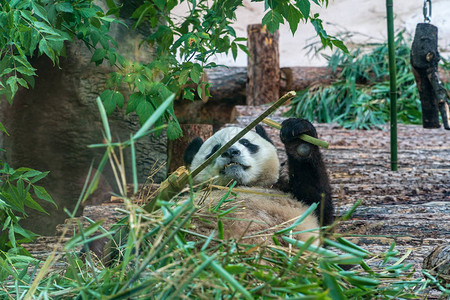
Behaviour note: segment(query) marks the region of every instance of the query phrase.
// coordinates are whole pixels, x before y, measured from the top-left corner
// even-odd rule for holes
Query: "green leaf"
[[[126,114],[130,114],[129,113],[136,110],[140,102],[146,101],[145,96],[145,95],[139,92],[137,92],[130,95],[129,100],[127,103],[127,104]]]
[[[322,270],[322,274],[324,279],[325,286],[329,289],[329,295],[331,299],[347,299],[344,294],[343,295],[342,289],[334,276],[332,276],[331,268],[328,262],[324,261],[323,261],[319,263],[320,269]]]
[[[10,76],[6,82],[7,85],[9,85],[11,92],[13,98],[18,89],[17,81],[17,77],[15,76]]]
[[[2,131],[7,135],[9,136],[8,131],[7,133],[6,129],[0,121],[0,131]]]
[[[37,197],[40,199],[44,200],[53,204],[56,206],[52,198],[43,187],[39,186],[33,186],[34,191]]]
[[[151,104],[146,100],[147,101],[141,101],[138,105],[136,109],[136,112],[139,117],[139,122],[140,120],[141,125],[144,124],[147,119],[151,116],[154,111],[154,110]]]
[[[38,4],[34,1],[32,1],[33,12],[41,18],[48,23],[49,23],[48,19],[47,18],[47,13],[45,9],[40,5]]]
[[[343,41],[338,40],[334,39],[330,41],[332,42],[332,44],[346,53],[349,53],[349,50],[348,49],[343,42]]]
[[[92,43],[93,47],[96,47],[100,39],[100,34],[97,30],[93,30],[90,35],[90,36]]]
[[[168,122],[167,131],[167,135],[170,141],[178,138],[182,136],[182,130],[177,120],[175,121],[171,120]]]
[[[154,0],[155,5],[157,6],[160,11],[164,11],[164,10],[167,0]]]
[[[17,82],[22,86],[26,88],[28,88],[28,85],[26,81],[22,78],[17,78]]]
[[[164,114],[172,104],[175,98],[175,94],[173,94],[168,98],[164,100],[164,101],[156,110],[147,120],[138,131],[134,136],[133,139],[138,139],[144,136],[151,126],[156,123],[159,118],[164,115]]]
[[[197,94],[201,100],[202,98],[203,100],[203,94],[202,96],[203,92],[203,86],[202,84],[198,84],[197,87]]]
[[[106,50],[102,48],[99,48],[95,50],[93,55],[91,59],[91,62],[95,62],[97,66],[98,65],[101,64],[106,55]]]
[[[187,81],[189,73],[189,69],[183,69],[180,74],[179,77],[179,83],[180,85],[184,85]]]
[[[12,246],[12,248],[16,248],[17,247],[16,245],[16,241],[14,231],[14,224],[11,224],[10,229],[9,227],[8,237],[10,242]]]
[[[241,274],[246,272],[247,271],[247,267],[244,265],[240,264],[236,264],[234,265],[227,265],[225,268],[225,270],[229,273],[234,275],[237,274]]]
[[[198,84],[200,81],[200,79],[202,71],[203,71],[201,66],[197,63],[195,63],[190,73],[190,77],[193,82]]]
[[[49,173],[49,171],[45,171],[47,172],[41,172],[41,174],[34,176],[32,180],[30,180],[30,184],[31,183],[33,184],[47,176]]]
[[[302,14],[306,21],[309,17],[310,11],[310,4],[309,0],[297,0],[296,3],[297,6],[300,10]]]
[[[28,230],[22,228],[19,224],[15,224],[14,228],[14,232],[22,237],[22,238],[19,242],[19,243],[28,242],[34,240],[34,239],[39,236]],[[27,239],[24,242],[23,238]]]
[[[73,13],[74,11],[73,7],[72,7],[71,3],[65,2],[60,3],[56,4],[56,10],[62,12]]]
[[[249,55],[248,47],[246,45],[238,44],[237,44],[240,49],[245,53],[248,55]]]
[[[114,110],[117,104],[115,94],[115,92],[111,90],[105,90],[100,96],[101,99],[107,115],[110,115]],[[122,97],[122,102],[123,100],[123,95]]]
[[[232,44],[231,42],[231,47],[233,59],[236,60],[238,52],[237,45],[237,44],[233,42]]]
[[[194,100],[194,94],[189,87],[183,89],[183,99]]]
[[[114,66],[116,62],[116,53],[112,51],[109,51],[108,54],[108,59],[110,66]]]
[[[146,77],[142,75],[136,77],[134,83],[136,87],[139,91],[143,93],[146,92],[146,88],[147,84],[148,81]]]
[[[53,62],[55,59],[55,54],[52,49],[49,48],[47,41],[43,38],[42,38],[39,43],[39,48],[40,54],[45,53]]]
[[[28,178],[36,176],[42,174],[42,172],[35,170],[31,170],[27,172],[22,175],[23,178]]]
[[[121,108],[123,107],[124,101],[124,97],[120,92],[116,91],[114,91],[113,98],[114,102]]]
[[[48,214],[41,206],[41,205],[37,203],[37,202],[33,200],[30,194],[28,193],[24,200],[24,204],[28,207],[41,212]]]
[[[279,12],[272,10],[271,10],[263,17],[262,22],[262,24],[267,26],[267,30],[268,29],[270,33],[274,33],[275,31],[279,29],[279,25],[284,22],[283,18]]]
[[[301,17],[302,19],[302,14],[300,13],[298,9],[291,5],[289,5],[288,13],[288,17],[286,18],[288,22],[292,33],[294,34],[296,31],[300,22]]]

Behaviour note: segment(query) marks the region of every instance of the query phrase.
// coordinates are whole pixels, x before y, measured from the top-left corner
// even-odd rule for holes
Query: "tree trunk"
[[[59,65],[55,66],[46,56],[31,59],[32,65],[38,70],[34,89],[19,89],[11,106],[5,101],[0,101],[0,119],[11,135],[0,135],[0,147],[7,151],[0,153],[0,158],[14,168],[25,167],[51,172],[42,183],[58,205],[58,209],[46,202],[40,203],[50,215],[34,211],[30,216],[21,222],[22,226],[41,234],[51,234],[58,223],[63,223],[67,215],[63,208],[73,211],[84,184],[92,162],[97,166],[103,156],[105,149],[90,149],[87,145],[101,143],[103,138],[102,132],[103,128],[95,99],[105,89],[107,74],[115,70],[105,62],[98,66],[91,62],[92,53],[79,39],[67,44],[66,57],[61,57]],[[167,137],[164,133],[157,137],[150,135],[137,141],[135,146],[137,166],[140,182],[145,182],[155,165],[164,163],[167,158]],[[154,49],[145,44],[139,47],[139,42],[146,37],[130,30],[134,20],[120,20],[129,24],[129,28],[119,24],[112,24],[110,33],[119,43],[118,50],[126,59],[147,62],[152,60]],[[140,127],[137,115],[133,113],[126,115],[124,111],[116,109],[108,118],[114,141],[124,141],[130,138],[130,132],[136,132]],[[109,200],[110,194],[117,185],[114,174],[108,163],[103,173],[102,178],[97,190],[102,195],[107,195]],[[131,159],[129,150],[124,150],[125,170],[131,183]],[[166,169],[164,165],[151,179],[160,183],[166,176]],[[124,1],[122,9],[131,11],[144,0],[132,1],[134,6],[129,8],[129,2]],[[121,90],[127,99],[129,91]],[[94,199],[94,194],[88,201]]]
[[[278,46],[279,34],[277,30],[273,35],[269,32],[266,27],[260,24],[248,25],[248,45],[249,51],[248,64],[247,101],[247,105],[259,105],[276,101],[279,97],[280,79],[279,54],[279,48]]]

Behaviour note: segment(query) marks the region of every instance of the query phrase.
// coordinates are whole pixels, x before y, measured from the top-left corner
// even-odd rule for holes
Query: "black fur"
[[[207,159],[211,156],[217,151],[221,148],[221,144],[216,144],[208,155],[204,158],[206,160]]]
[[[257,125],[255,128],[256,133],[258,134],[266,140],[272,144],[273,144],[272,140],[270,139],[262,125]]]
[[[233,146],[232,146],[226,150],[222,155],[224,157],[231,158],[235,157],[240,156],[241,153],[240,150]]]
[[[245,139],[240,139],[239,142],[241,144],[247,148],[250,152],[250,153],[254,154],[258,152],[259,150],[259,146],[252,143],[249,140]]]
[[[195,155],[199,150],[203,143],[203,140],[199,137],[195,137],[190,143],[185,151],[184,156],[184,160],[185,164],[190,165],[192,162],[195,156]]]
[[[298,137],[302,134],[307,134],[313,137],[317,137],[317,133],[313,125],[308,120],[291,118],[283,121],[280,136],[281,140],[285,145],[286,152],[288,157],[289,173],[289,183],[290,191],[298,200],[310,205],[317,202],[322,204],[316,210],[317,216],[320,216],[320,221],[321,225],[330,225],[334,220],[333,214],[334,210],[331,198],[331,189],[325,165],[318,147],[305,142]],[[310,151],[305,157],[298,154],[297,149],[300,144],[306,144],[310,147]]]

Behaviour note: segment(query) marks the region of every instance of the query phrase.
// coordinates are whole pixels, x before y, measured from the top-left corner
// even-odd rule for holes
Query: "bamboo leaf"
[[[216,273],[225,280],[234,288],[246,299],[254,299],[251,295],[239,282],[235,280],[235,278],[219,265],[215,260],[211,260],[210,263],[211,266]],[[200,255],[203,260],[204,261],[208,261],[209,257],[205,254],[204,253],[200,253]]]
[[[40,199],[44,200],[53,204],[56,206],[56,202],[55,204],[52,198],[43,187],[39,186],[33,186],[34,191],[37,197]]]

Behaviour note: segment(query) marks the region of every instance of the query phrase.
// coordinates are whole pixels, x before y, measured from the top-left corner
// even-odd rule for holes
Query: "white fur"
[[[239,150],[242,154],[235,161],[250,167],[244,171],[242,168],[236,171],[239,178],[231,178],[223,175],[220,171],[224,169],[226,165],[230,162],[228,158],[220,156],[211,164],[207,167],[195,177],[195,183],[203,182],[214,177],[218,176],[217,183],[225,185],[233,179],[238,180],[240,185],[245,185],[270,186],[278,181],[279,167],[279,162],[275,147],[269,142],[255,132],[250,131],[242,138],[248,140],[259,147],[259,151],[253,154],[243,145],[237,142],[232,146]],[[243,129],[236,127],[227,127],[215,133],[212,137],[205,141],[193,159],[190,169],[193,170],[201,164],[211,152],[216,144],[223,145]]]

